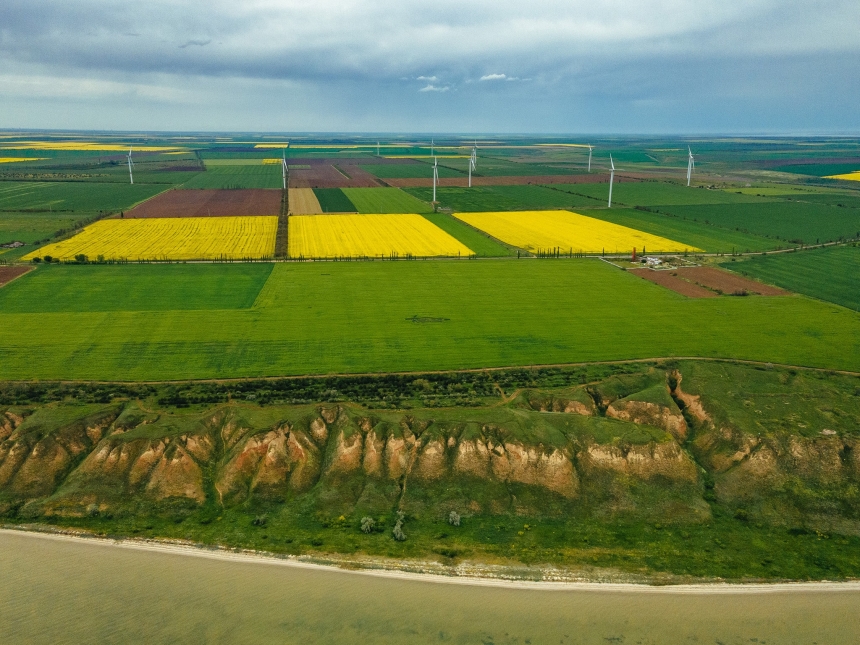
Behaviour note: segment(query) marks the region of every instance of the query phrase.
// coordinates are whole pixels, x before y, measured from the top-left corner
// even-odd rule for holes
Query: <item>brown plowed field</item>
[[[630,272],[642,278],[669,289],[687,297],[694,298],[700,298],[719,297],[716,293],[700,286],[689,282],[676,276],[677,271],[671,271],[665,270],[657,271],[647,268],[640,269],[631,269]]]
[[[297,215],[312,214],[320,214],[323,212],[316,196],[313,190],[309,188],[292,188],[288,191],[289,209],[289,213]]]
[[[689,281],[714,290],[718,290],[729,295],[744,291],[757,295],[774,296],[788,295],[787,291],[746,278],[723,270],[710,267],[690,267],[677,270],[678,275]]]
[[[33,267],[23,266],[0,266],[0,287],[17,278],[31,270]]]
[[[558,184],[600,183],[609,181],[609,174],[593,174],[583,175],[556,175],[534,176],[510,176],[472,177],[472,186],[500,186],[505,185]],[[386,178],[385,182],[391,186],[400,188],[417,187],[432,187],[432,176],[425,178]],[[469,179],[465,176],[452,178],[440,178],[438,185],[442,187],[466,187]]]
[[[125,213],[124,218],[154,218],[244,216],[276,216],[280,214],[282,190],[261,189],[190,190],[174,189],[156,196]]]
[[[378,187],[382,185],[370,174],[356,165],[348,165],[342,162],[337,164],[338,168],[329,163],[308,163],[311,168],[290,170],[289,179],[289,188],[335,188],[358,187]]]

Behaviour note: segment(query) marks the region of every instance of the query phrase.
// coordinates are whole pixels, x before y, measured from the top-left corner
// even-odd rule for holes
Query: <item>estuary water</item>
[[[542,589],[446,583],[232,559],[220,559],[142,548],[125,548],[94,540],[71,540],[0,530],[0,643],[194,643],[254,644],[465,643],[481,645],[567,644],[814,644],[860,643],[860,586],[807,587],[762,591],[739,589],[729,592],[597,589]]]

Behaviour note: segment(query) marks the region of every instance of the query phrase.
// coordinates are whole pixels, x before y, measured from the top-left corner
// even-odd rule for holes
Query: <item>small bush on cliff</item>
[[[397,511],[397,520],[393,529],[392,534],[395,540],[400,541],[405,541],[407,537],[402,528],[404,522],[405,516],[402,511]]]
[[[448,523],[453,526],[460,526],[461,520],[460,515],[455,511],[450,511],[448,519]]]
[[[370,517],[366,516],[361,519],[361,531],[366,534],[372,533],[375,527],[375,521]]]

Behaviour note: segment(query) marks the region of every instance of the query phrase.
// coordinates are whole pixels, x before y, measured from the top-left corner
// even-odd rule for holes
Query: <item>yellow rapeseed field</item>
[[[100,220],[84,228],[82,232],[69,239],[45,246],[24,256],[25,260],[48,255],[63,260],[71,259],[82,253],[92,260],[101,255],[107,260],[192,260],[269,258],[273,256],[279,218],[272,216],[245,216],[237,217],[165,218],[118,219]]]
[[[70,142],[27,141],[0,144],[0,148],[7,150],[40,150],[63,151],[101,151],[128,152],[130,144],[120,144],[85,142],[76,141]],[[177,150],[177,146],[133,146],[133,152],[161,152]]]
[[[619,225],[567,211],[514,211],[503,212],[455,213],[455,217],[481,230],[506,243],[532,252],[547,251],[558,248],[560,252],[609,253],[630,252],[635,247],[641,251],[666,252],[699,251],[700,249],[678,242]]]
[[[5,163],[25,162],[29,162],[38,161],[46,158],[33,158],[11,157],[0,157],[0,164]]]
[[[414,214],[340,214],[326,215],[290,216],[289,221],[289,257],[323,258],[340,257],[389,257],[394,254],[400,257],[411,256],[468,256],[474,254],[470,249],[420,215]]]
[[[855,172],[848,173],[829,176],[825,177],[831,179],[837,179],[853,181],[860,181],[860,171],[853,171]]]

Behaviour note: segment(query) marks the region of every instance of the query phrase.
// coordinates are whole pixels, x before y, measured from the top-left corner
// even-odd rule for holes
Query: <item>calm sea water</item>
[[[0,643],[211,643],[248,644],[465,643],[482,645],[525,644],[754,644],[835,644],[860,642],[860,591],[798,591],[761,593],[693,594],[576,590],[540,590],[486,587],[384,578],[336,571],[304,569],[253,562],[224,561],[117,547],[108,544],[58,540],[0,531]]]

